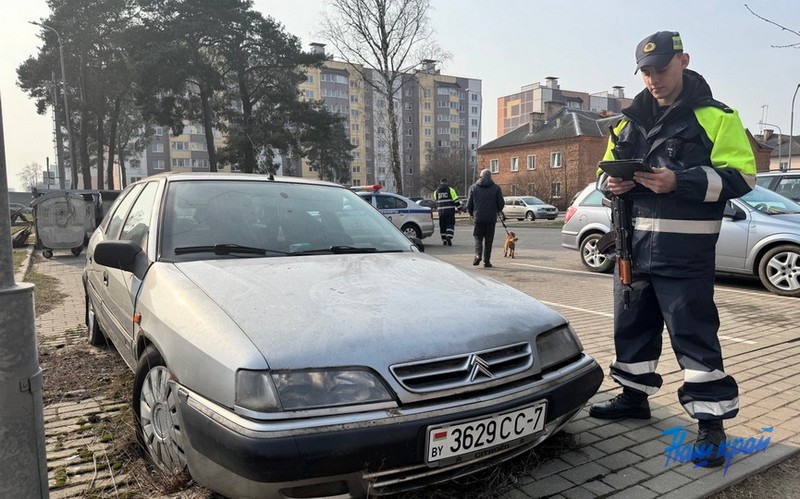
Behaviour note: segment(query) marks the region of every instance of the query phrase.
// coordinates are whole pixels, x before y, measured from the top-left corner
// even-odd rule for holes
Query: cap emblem
[[[656,45],[652,42],[648,42],[642,49],[643,54],[644,53],[649,53],[655,50],[656,49]]]

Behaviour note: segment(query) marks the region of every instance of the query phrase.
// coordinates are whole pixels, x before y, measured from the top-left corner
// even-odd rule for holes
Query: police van
[[[421,239],[431,236],[434,232],[434,224],[432,211],[429,207],[424,207],[409,199],[395,193],[383,192],[381,185],[355,186],[350,188],[371,204],[396,226],[402,230],[409,237],[415,237]]]

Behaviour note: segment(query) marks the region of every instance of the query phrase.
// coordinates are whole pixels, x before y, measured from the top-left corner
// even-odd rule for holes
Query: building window
[[[411,128],[410,127],[407,131],[407,135],[409,136],[413,136],[413,129]]]
[[[152,166],[153,170],[164,170],[165,166],[165,164],[164,160],[156,160],[152,161]]]
[[[559,152],[552,152],[551,155],[550,164],[551,168],[561,168],[562,166],[562,154]]]
[[[305,90],[305,97],[308,99],[314,99],[314,91],[310,90]]]
[[[173,150],[189,150],[189,142],[181,141],[175,141],[170,143],[172,151]]]
[[[557,181],[555,181],[551,183],[551,198],[560,198],[561,196],[561,182]]]
[[[406,122],[408,123],[412,123],[413,121],[412,117],[410,114],[408,117],[407,115]]]
[[[309,74],[307,74],[307,82],[309,83],[313,83],[314,81],[314,79],[313,75]]]
[[[191,163],[189,158],[172,158],[171,161],[172,167],[189,167]]]
[[[517,172],[518,170],[518,162],[519,158],[517,157],[513,157],[512,156],[510,165],[511,167],[511,171],[513,172]]]
[[[493,173],[498,173],[499,171],[499,160],[497,159],[494,159],[490,160],[490,171]]]
[[[160,143],[152,143],[151,146],[151,151],[154,152],[164,152],[164,144],[159,142]]]
[[[358,117],[359,115],[359,111],[357,110],[351,110],[350,115],[351,113],[351,117]]]
[[[431,123],[432,121],[432,116],[430,115],[424,115],[423,120],[426,123]]]
[[[192,167],[197,168],[205,168],[205,169],[209,168],[209,164],[207,159],[192,159]]]
[[[351,130],[354,131],[359,131],[360,127],[359,124],[352,124],[351,126]]]
[[[528,155],[527,158],[527,170],[535,170],[536,166],[536,159],[535,155]]]
[[[424,135],[427,136],[432,136],[432,129],[429,128],[425,128],[424,131]]]
[[[163,127],[161,126],[156,126],[155,129],[155,135],[158,136],[163,136]]]
[[[424,109],[427,110],[431,110],[432,108],[432,103],[428,101],[429,102],[424,102]]]
[[[472,93],[471,96],[471,100],[473,101],[477,101],[478,99],[478,94],[474,93]]]
[[[476,106],[471,106],[471,114],[478,114],[478,107]]]
[[[353,165],[352,168],[352,173],[360,173],[360,165]]]
[[[142,179],[142,177],[135,176],[131,176],[130,179],[130,181],[131,183],[136,182]]]
[[[358,103],[359,100],[357,95],[351,95],[350,98],[351,103]]]

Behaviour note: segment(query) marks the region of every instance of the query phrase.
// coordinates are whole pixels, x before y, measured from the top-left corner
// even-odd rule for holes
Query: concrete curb
[[[25,248],[27,253],[25,258],[19,268],[15,272],[15,282],[20,283],[24,281],[25,276],[30,268],[32,264],[33,259],[32,257],[34,249],[34,244],[28,244]]]

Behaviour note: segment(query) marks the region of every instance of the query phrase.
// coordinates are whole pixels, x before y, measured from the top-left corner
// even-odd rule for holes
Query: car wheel
[[[535,216],[533,212],[529,211],[525,213],[525,220],[530,221],[535,221]]]
[[[778,295],[796,297],[800,296],[800,247],[793,245],[787,244],[778,246],[769,250],[760,261],[758,271],[761,282],[769,291]]]
[[[88,331],[88,341],[91,346],[100,346],[105,344],[105,337],[98,324],[93,304],[88,295],[86,295],[85,298],[86,306],[85,317],[85,321]]]
[[[172,376],[161,355],[153,346],[148,346],[145,350],[138,364],[134,381],[133,400],[133,407],[137,425],[137,435],[141,444],[154,464],[165,471],[177,474],[186,467],[186,461],[180,421],[177,411],[177,394],[168,382]]]
[[[410,223],[403,226],[401,230],[408,237],[415,237],[422,240],[422,234],[420,229],[415,225]]]
[[[71,251],[74,256],[77,257],[81,254],[83,247],[84,246],[77,246],[79,247],[72,248]]]
[[[605,254],[600,252],[597,247],[598,242],[603,234],[595,233],[587,236],[582,242],[580,246],[580,253],[581,261],[586,268],[593,272],[607,273],[614,267],[614,259],[610,258]]]

